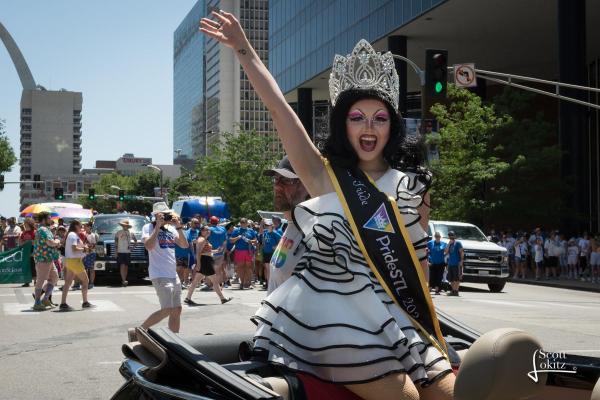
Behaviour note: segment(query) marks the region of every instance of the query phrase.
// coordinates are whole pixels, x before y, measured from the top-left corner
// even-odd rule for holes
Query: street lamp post
[[[180,156],[183,150],[179,148],[177,149],[175,149],[174,152],[176,155],[175,161],[176,160],[180,157]]]
[[[204,143],[204,156],[207,157],[208,155],[208,135],[211,135],[215,132],[212,130],[208,130],[210,131],[204,131],[205,140]]]
[[[160,189],[161,197],[165,198],[166,197],[163,192],[163,170],[157,166],[153,165],[147,165],[147,167],[155,170],[159,172],[160,174]]]

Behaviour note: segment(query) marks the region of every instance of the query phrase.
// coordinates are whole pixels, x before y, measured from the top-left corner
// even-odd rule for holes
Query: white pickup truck
[[[500,292],[504,287],[509,276],[508,257],[507,249],[489,241],[479,228],[473,224],[450,221],[441,221],[429,220],[429,235],[433,237],[435,232],[439,232],[444,242],[448,243],[448,231],[454,231],[456,235],[456,239],[460,241],[463,246],[464,251],[463,282],[482,283],[487,284],[491,292]]]

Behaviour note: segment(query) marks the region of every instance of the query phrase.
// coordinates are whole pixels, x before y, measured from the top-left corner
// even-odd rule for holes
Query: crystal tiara
[[[348,56],[335,55],[329,81],[329,89],[332,106],[335,106],[337,99],[342,92],[351,89],[369,89],[377,92],[397,110],[399,105],[399,80],[398,75],[395,69],[394,61],[391,52],[379,53],[374,50],[368,41],[361,39],[355,46],[351,54],[346,55]]]

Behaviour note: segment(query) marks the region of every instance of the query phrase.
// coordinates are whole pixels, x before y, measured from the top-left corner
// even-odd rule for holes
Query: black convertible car
[[[162,328],[145,331],[138,328],[136,332],[137,341],[124,344],[122,349],[126,358],[119,370],[127,382],[113,395],[113,400],[140,399],[167,400],[184,399],[205,400],[312,399],[301,381],[291,373],[264,362],[252,352],[252,333],[229,335],[207,335],[185,342],[180,336]],[[457,375],[455,390],[455,400],[600,400],[600,358],[544,351],[542,345],[531,335],[521,330],[510,328],[495,329],[482,335],[438,310],[438,318],[448,345],[452,365]],[[348,392],[348,399],[356,399],[355,395]],[[328,398],[324,392],[316,398]]]

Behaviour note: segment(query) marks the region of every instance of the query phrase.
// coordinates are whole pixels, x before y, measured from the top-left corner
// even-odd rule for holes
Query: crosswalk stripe
[[[538,304],[544,307],[549,308],[556,307],[554,306],[561,307],[570,308],[589,309],[595,309],[598,307],[590,305],[590,306],[571,304],[567,304],[555,302],[533,302],[534,304]]]
[[[121,312],[125,311],[124,309],[120,307],[116,304],[109,300],[93,299],[93,303],[96,307],[90,310],[93,312]]]
[[[31,304],[15,303],[3,303],[3,310],[5,315],[22,316],[32,315],[36,315],[40,313],[33,311]]]
[[[501,305],[513,307],[534,308],[539,308],[539,305],[533,304],[526,304],[508,301],[497,300],[479,299],[464,299],[467,301],[474,302],[478,302],[482,303],[491,304]]]
[[[14,292],[18,302],[22,304],[27,304],[31,302],[26,298],[26,297],[22,289],[15,289]]]
[[[160,305],[159,300],[156,294],[139,294],[134,296],[137,298],[139,298],[151,304],[156,305]]]

